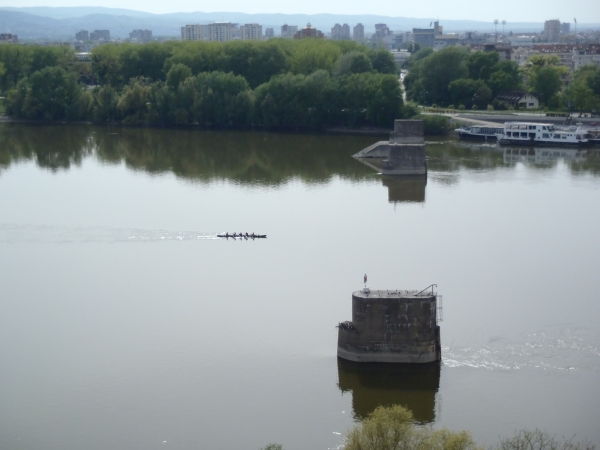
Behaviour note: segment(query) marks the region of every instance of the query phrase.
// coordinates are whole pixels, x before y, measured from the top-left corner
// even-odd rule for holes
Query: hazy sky
[[[280,0],[229,0],[225,2],[199,2],[195,0],[164,1],[124,0],[0,0],[0,6],[24,7],[29,6],[100,6],[132,9],[156,13],[203,11],[208,12],[222,11],[256,13],[300,13],[311,14],[322,13],[345,14],[376,14],[407,17],[438,17],[442,19],[467,19],[489,21],[496,19],[517,22],[542,21],[555,18],[565,21],[573,22],[574,17],[581,23],[600,23],[600,0],[575,0],[571,1],[557,0],[538,1],[506,0],[499,2],[476,0],[460,0],[459,2],[444,0],[409,1],[381,0],[374,2],[351,0],[330,0],[326,2],[316,0],[292,1],[284,2]]]

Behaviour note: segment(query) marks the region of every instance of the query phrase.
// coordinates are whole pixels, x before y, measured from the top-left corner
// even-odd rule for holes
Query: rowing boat
[[[251,234],[247,235],[239,234],[231,234],[225,233],[227,234],[218,234],[217,237],[222,238],[243,238],[248,239],[248,238],[252,239],[261,238],[267,238],[267,235],[261,235]]]

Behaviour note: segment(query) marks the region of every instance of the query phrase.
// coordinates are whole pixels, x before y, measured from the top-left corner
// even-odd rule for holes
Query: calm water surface
[[[462,144],[450,139],[428,143],[428,181],[385,179],[376,169],[349,157],[377,138],[313,135],[125,129],[79,126],[33,126],[1,124],[0,131],[0,448],[13,450],[150,449],[257,449],[275,441],[287,450],[340,448],[345,433],[379,404],[407,404],[421,424],[470,430],[479,443],[488,445],[522,427],[539,428],[600,443],[600,335],[599,331],[600,157],[553,149],[522,156],[486,146]],[[414,370],[361,368],[336,361],[337,323],[351,318],[351,292],[360,288],[365,271],[372,289],[418,289],[437,282],[444,304],[442,365]],[[220,231],[267,233],[268,240],[228,241],[214,237]]]

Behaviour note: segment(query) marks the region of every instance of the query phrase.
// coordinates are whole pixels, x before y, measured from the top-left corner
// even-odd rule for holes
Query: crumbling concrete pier
[[[440,329],[437,322],[442,318],[438,315],[439,297],[432,289],[425,292],[398,290],[370,290],[366,288],[352,293],[352,321],[341,322],[338,326],[338,357],[354,362],[409,363],[428,363],[441,360]]]
[[[382,175],[427,176],[427,165],[425,155],[425,146],[423,121],[419,120],[396,120],[394,126],[394,130],[390,135],[389,141],[380,141],[360,151],[353,156],[357,158],[388,158],[383,162]]]

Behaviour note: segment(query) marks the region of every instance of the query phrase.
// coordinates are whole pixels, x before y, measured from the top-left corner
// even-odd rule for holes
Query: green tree
[[[474,450],[478,449],[468,432],[453,432],[443,429],[435,432],[429,427],[418,428],[414,423],[412,413],[401,406],[396,405],[388,408],[380,406],[366,419],[362,423],[351,430],[347,437],[345,448],[347,450],[436,450]]]
[[[64,69],[57,67],[47,67],[39,71],[33,73],[31,77],[22,79],[18,84],[16,89],[10,92],[7,101],[7,112],[11,115],[31,119],[57,120],[82,118],[78,115],[86,113],[80,111],[82,105],[77,104],[82,93],[75,74],[67,73]]]
[[[437,52],[431,53],[422,59],[416,60],[410,64],[409,74],[405,79],[405,85],[408,97],[415,101],[427,104],[437,104],[446,105],[452,103],[449,88],[449,84],[457,79],[464,78],[468,75],[468,70],[464,61],[469,54],[464,50],[457,47],[447,47]]]
[[[93,95],[94,104],[93,105],[93,113],[94,119],[102,122],[118,120],[119,114],[118,105],[120,96],[112,86],[108,85],[101,87],[95,89]]]
[[[119,114],[123,119],[123,123],[136,125],[149,123],[151,118],[150,111],[150,106],[153,100],[151,81],[143,78],[132,78],[123,90],[118,102],[117,107]]]
[[[526,77],[528,86],[531,91],[539,94],[543,103],[548,104],[551,100],[562,88],[562,81],[561,77],[565,75],[569,70],[565,67],[560,65],[561,63],[560,58],[556,55],[533,55],[528,60],[523,70]]]
[[[499,61],[492,69],[494,73],[491,74],[499,72],[503,72],[509,75],[515,85],[519,85],[521,82],[521,75],[518,64],[513,61]]]
[[[530,79],[530,86],[532,90],[540,94],[542,101],[547,105],[551,100],[560,90],[562,86],[562,81],[561,79],[562,71],[555,67],[545,67],[537,71],[535,78]]]
[[[363,52],[353,51],[341,55],[336,62],[333,74],[337,76],[368,72],[373,70],[371,59]]]
[[[468,77],[474,80],[480,79],[485,81],[489,79],[493,71],[494,66],[499,62],[499,56],[497,52],[484,52],[478,51],[469,54],[465,61],[468,71]]]
[[[303,39],[298,41],[291,56],[290,62],[292,72],[296,74],[310,74],[320,69],[330,72],[333,68],[337,60],[342,53],[340,47],[331,41],[326,41],[318,39]]]
[[[231,72],[235,75],[239,75],[244,77],[252,88],[268,81],[271,77],[285,72],[288,68],[288,63],[286,55],[280,47],[274,43],[266,42],[234,42],[236,41],[222,45],[222,50],[218,55],[215,61],[215,66],[211,69],[214,71]]]
[[[199,73],[194,80],[195,91],[194,102],[192,108],[194,121],[204,127],[235,127],[246,126],[250,124],[254,98],[249,85],[244,77],[222,72]]]
[[[575,72],[572,82],[567,92],[568,98],[572,100],[574,107],[580,112],[600,109],[600,67],[593,65],[585,65]]]
[[[499,93],[503,91],[509,91],[518,89],[519,85],[515,83],[514,79],[506,72],[502,71],[498,71],[491,74],[488,84],[494,97]]]
[[[372,62],[373,69],[379,73],[386,74],[398,74],[398,67],[392,55],[389,51],[382,49],[368,53]]]
[[[129,80],[124,78],[121,69],[121,64],[117,46],[109,44],[98,46],[92,50],[92,70],[99,83],[102,85],[110,85],[114,87],[121,87],[123,82]]]
[[[171,89],[177,89],[182,82],[188,78],[192,76],[192,72],[190,68],[183,64],[179,63],[172,66],[167,74],[166,83]]]

